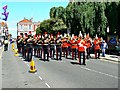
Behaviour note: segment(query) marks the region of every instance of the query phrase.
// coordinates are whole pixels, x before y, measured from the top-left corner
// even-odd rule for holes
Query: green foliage
[[[40,29],[40,28],[39,26],[36,30],[36,33],[37,35],[42,32]]]
[[[82,33],[89,33],[91,37],[92,36],[96,36],[94,35],[97,34],[101,36],[106,36],[107,32],[107,28],[109,25],[110,30],[109,34],[114,34],[114,32],[116,32],[120,34],[120,2],[86,2],[77,2],[71,3],[69,2],[66,8],[61,7],[63,6],[56,7],[52,7],[50,10],[50,19],[46,20],[43,21],[40,26],[40,30],[39,28],[38,30],[50,32],[58,31],[68,29],[66,28],[71,28],[71,34],[73,33],[77,35],[79,34],[79,31],[82,31]]]
[[[120,17],[119,19],[120,15],[120,2],[113,2],[109,3],[106,3],[106,15],[108,22],[108,24],[110,28],[110,34],[114,34],[115,31],[118,32],[120,31],[120,26],[119,28],[120,24],[119,26],[120,22]],[[119,34],[120,34],[120,33],[119,32]]]
[[[40,27],[37,28],[36,33],[38,33],[36,34],[45,32],[52,33],[56,31],[62,31],[67,29],[67,27],[64,23],[62,19],[52,18],[45,20],[42,22],[41,21]]]

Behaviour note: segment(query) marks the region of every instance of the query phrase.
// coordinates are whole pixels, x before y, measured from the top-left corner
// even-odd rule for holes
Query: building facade
[[[8,29],[8,27],[7,22],[3,21],[0,21],[0,34],[1,36],[5,36],[9,34]]]
[[[40,22],[33,22],[33,18],[32,18],[29,20],[25,18],[24,19],[18,22],[17,25],[17,36],[18,36],[22,34],[23,35],[28,34],[29,35],[30,34],[35,35],[36,34],[36,30],[39,26],[40,28]]]

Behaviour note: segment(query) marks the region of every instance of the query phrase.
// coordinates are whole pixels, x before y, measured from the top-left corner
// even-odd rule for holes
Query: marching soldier
[[[27,57],[28,62],[30,62],[32,60],[33,50],[33,39],[31,35],[29,35],[29,37],[27,41],[27,46],[28,50]]]
[[[71,42],[71,37],[68,33],[68,41],[67,39],[68,47],[68,55],[71,56],[71,45],[70,40]]]
[[[38,35],[37,46],[37,56],[41,58],[42,58],[42,50],[43,52],[42,48],[43,40],[42,42],[41,34]]]
[[[55,49],[55,42],[52,34],[51,33],[50,44],[50,55],[51,59],[54,59]]]
[[[17,40],[16,40],[18,51],[19,54],[20,52],[20,36],[17,36]]]
[[[66,53],[66,59],[68,55],[68,45],[67,41],[68,37],[67,39],[66,34],[64,34],[64,39],[62,41],[62,48],[64,56],[64,58]]]
[[[38,56],[36,54],[37,52],[37,48],[38,50],[37,45],[37,37],[38,36],[34,35],[33,44],[34,52],[34,56]]]
[[[61,56],[62,58],[62,50],[61,46],[62,42],[61,41],[61,37],[57,37],[59,38],[56,38],[56,58],[58,61],[58,52],[59,54],[59,60],[62,60]]]
[[[100,41],[98,39],[97,34],[94,40],[94,50],[95,58],[98,59],[96,58],[100,59]],[[97,54],[98,52],[98,56]]]
[[[87,50],[86,48],[87,54],[87,59],[91,58],[90,57],[90,49],[92,44],[91,37],[90,39],[89,34],[87,34],[86,39],[86,44]]]
[[[26,57],[27,51],[27,43],[28,37],[26,33],[24,39],[23,37],[22,46],[22,55],[25,60],[27,60],[27,55]]]
[[[43,48],[44,56],[44,61],[47,53],[47,61],[49,61],[49,53],[48,48],[49,40],[46,34],[43,36],[45,36],[43,42]]]
[[[86,65],[85,62],[85,52],[86,48],[84,40],[81,40],[79,44],[77,45],[79,45],[78,48],[78,52],[79,64],[82,65],[80,64]],[[81,56],[83,53],[83,63],[81,63]]]
[[[74,60],[74,52],[75,54],[75,60],[77,60],[77,56],[76,58],[78,46],[77,43],[77,38],[73,36],[75,35],[73,34],[71,39],[71,43],[72,55],[72,60]]]

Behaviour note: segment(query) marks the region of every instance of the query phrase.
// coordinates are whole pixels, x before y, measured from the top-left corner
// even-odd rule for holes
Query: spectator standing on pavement
[[[2,40],[0,40],[0,48],[2,45]]]
[[[102,57],[105,57],[105,52],[108,47],[107,42],[106,44],[105,40],[103,40],[101,45],[102,53]]]
[[[8,49],[8,40],[9,39],[5,38],[4,43],[4,51],[7,51]]]

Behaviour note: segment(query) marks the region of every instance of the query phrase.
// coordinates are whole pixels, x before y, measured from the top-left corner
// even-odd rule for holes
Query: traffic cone
[[[13,42],[12,44],[12,50],[14,53],[14,46],[15,46]]]
[[[14,56],[19,56],[18,51],[16,48]]]
[[[36,68],[35,70],[35,64],[33,60],[30,62],[30,71],[28,72],[33,73],[37,72]]]

